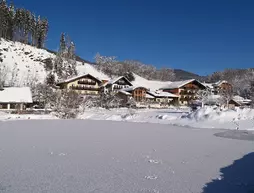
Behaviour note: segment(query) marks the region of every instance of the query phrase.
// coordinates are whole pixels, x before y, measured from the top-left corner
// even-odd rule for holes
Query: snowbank
[[[216,107],[203,107],[205,108],[201,108],[189,114],[188,117],[189,119],[193,119],[197,121],[206,121],[204,120],[215,121],[224,122],[236,120],[235,121],[245,120],[249,120],[254,119],[254,109],[246,108],[243,109],[237,108],[235,110],[227,109],[223,109]]]
[[[187,126],[202,128],[218,128],[231,129],[250,130],[254,130],[254,109],[246,108],[243,109],[237,108],[235,110],[225,109],[221,109],[217,107],[205,107],[198,109],[198,110],[188,114],[187,116],[183,116],[181,120],[177,121],[176,120],[176,124],[184,126],[189,125]]]
[[[188,112],[188,109],[178,109],[174,108],[170,109],[159,109],[161,110],[155,109],[132,109],[124,108],[107,110],[98,108],[99,109],[93,108],[95,109],[89,109],[87,110],[77,118],[81,119],[102,120],[122,121],[139,122],[156,123],[160,123],[167,124],[172,120],[180,119],[183,114]]]
[[[12,114],[2,111],[0,111],[0,121],[10,121],[27,120],[48,120],[57,119],[56,117],[50,114],[34,115],[36,114]]]
[[[155,109],[130,109],[126,108],[112,109],[108,110],[100,108],[95,108],[87,109],[82,113],[78,117],[78,119],[99,120],[117,121],[132,122],[153,123],[175,125],[187,127],[204,128],[209,128],[225,129],[236,130],[237,128],[240,130],[254,130],[254,109],[241,109],[231,110],[221,109],[213,107],[205,107],[193,112],[190,112],[190,109],[185,107],[186,108]],[[54,115],[15,115],[3,113],[0,112],[0,120],[15,120],[38,119],[55,119]]]
[[[141,109],[137,110],[124,108],[118,109],[107,110],[103,109],[89,109],[87,110],[79,116],[79,119],[102,120],[120,121],[137,122],[168,124],[183,126],[201,128],[237,129],[237,127],[241,130],[254,130],[254,109],[241,109],[231,110],[221,109],[214,107],[205,107],[192,112],[187,108],[182,108],[160,109]]]

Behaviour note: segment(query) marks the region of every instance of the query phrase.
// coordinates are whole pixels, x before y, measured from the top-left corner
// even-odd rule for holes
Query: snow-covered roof
[[[235,101],[242,104],[248,104],[252,102],[252,100],[243,98],[243,97],[236,95],[238,96],[234,96],[233,99]]]
[[[156,98],[155,97],[148,93],[146,93],[146,98],[152,99]]]
[[[163,87],[165,87],[171,83],[170,81],[162,81],[152,80],[148,80],[134,73],[133,74],[133,75],[135,79],[132,83],[134,86],[141,86],[147,88],[152,91],[155,91]]]
[[[150,91],[147,93],[149,93],[155,97],[161,98],[165,97],[166,98],[176,98],[180,97],[176,95],[168,92],[158,91]]]
[[[214,89],[213,84],[214,83],[202,83],[203,85],[210,89]]]
[[[123,90],[120,90],[119,92],[125,95],[130,96],[131,96],[131,93],[128,92]]]
[[[28,87],[6,87],[2,89],[4,90],[0,90],[0,103],[31,103],[33,102],[32,98],[32,94],[30,88]]]
[[[202,84],[204,88],[206,86],[204,85],[200,82],[194,79],[189,79],[191,80],[177,81],[173,82],[168,85],[168,86],[161,88],[162,89],[171,89],[180,88],[187,84],[192,83],[190,82],[197,81],[201,86]]]
[[[225,80],[221,80],[219,81],[215,83],[213,83],[217,86],[221,86],[221,84],[229,84],[228,81]]]
[[[118,81],[121,79],[125,79],[131,86],[132,84],[125,76],[122,76],[112,79],[104,84],[103,86],[104,86],[116,83]]]
[[[63,80],[57,83],[57,84],[68,83],[76,80],[84,77],[89,76],[94,77],[92,78],[99,80],[97,81],[102,82],[100,79],[95,77],[90,74],[85,74],[81,75],[75,76],[65,80]]]
[[[134,90],[138,88],[143,88],[147,90],[149,90],[147,88],[140,86],[132,86],[130,87],[121,89],[128,92],[129,92]]]
[[[229,102],[229,103],[233,103],[232,102],[240,106],[242,105],[240,102],[233,99],[232,98]]]

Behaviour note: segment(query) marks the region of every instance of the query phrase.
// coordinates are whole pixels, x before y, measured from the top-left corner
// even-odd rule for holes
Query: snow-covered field
[[[235,140],[217,137],[213,135],[222,131],[215,129],[195,129],[159,124],[102,121],[80,120],[62,121],[64,120],[39,121],[31,120],[29,121],[0,122],[0,192],[9,193],[32,193],[36,192],[73,193],[111,193],[115,192],[124,193],[196,193],[200,192],[209,193],[239,193],[250,192],[254,190],[253,166],[254,160],[254,141]]]

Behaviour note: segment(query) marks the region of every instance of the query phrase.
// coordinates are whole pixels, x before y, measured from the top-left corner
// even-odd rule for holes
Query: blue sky
[[[61,32],[65,32],[69,34],[76,44],[76,49],[78,54],[85,59],[92,60],[97,51],[103,55],[118,56],[118,60],[131,59],[139,60],[147,64],[152,64],[158,67],[165,67],[178,68],[204,75],[227,68],[243,68],[254,67],[254,1],[250,0],[158,0],[77,0],[68,1],[50,0],[36,1],[32,0],[14,0],[15,5],[29,9],[36,13],[48,18],[50,26],[47,43],[47,47],[54,50],[58,48],[59,40]]]

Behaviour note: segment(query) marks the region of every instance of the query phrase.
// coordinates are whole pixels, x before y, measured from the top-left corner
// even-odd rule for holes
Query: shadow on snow
[[[212,180],[214,181],[208,183],[203,189],[203,193],[254,193],[254,153],[251,153],[246,155],[242,158],[238,160],[235,160],[233,164],[229,166],[223,168],[219,171],[222,173],[221,179]]]

